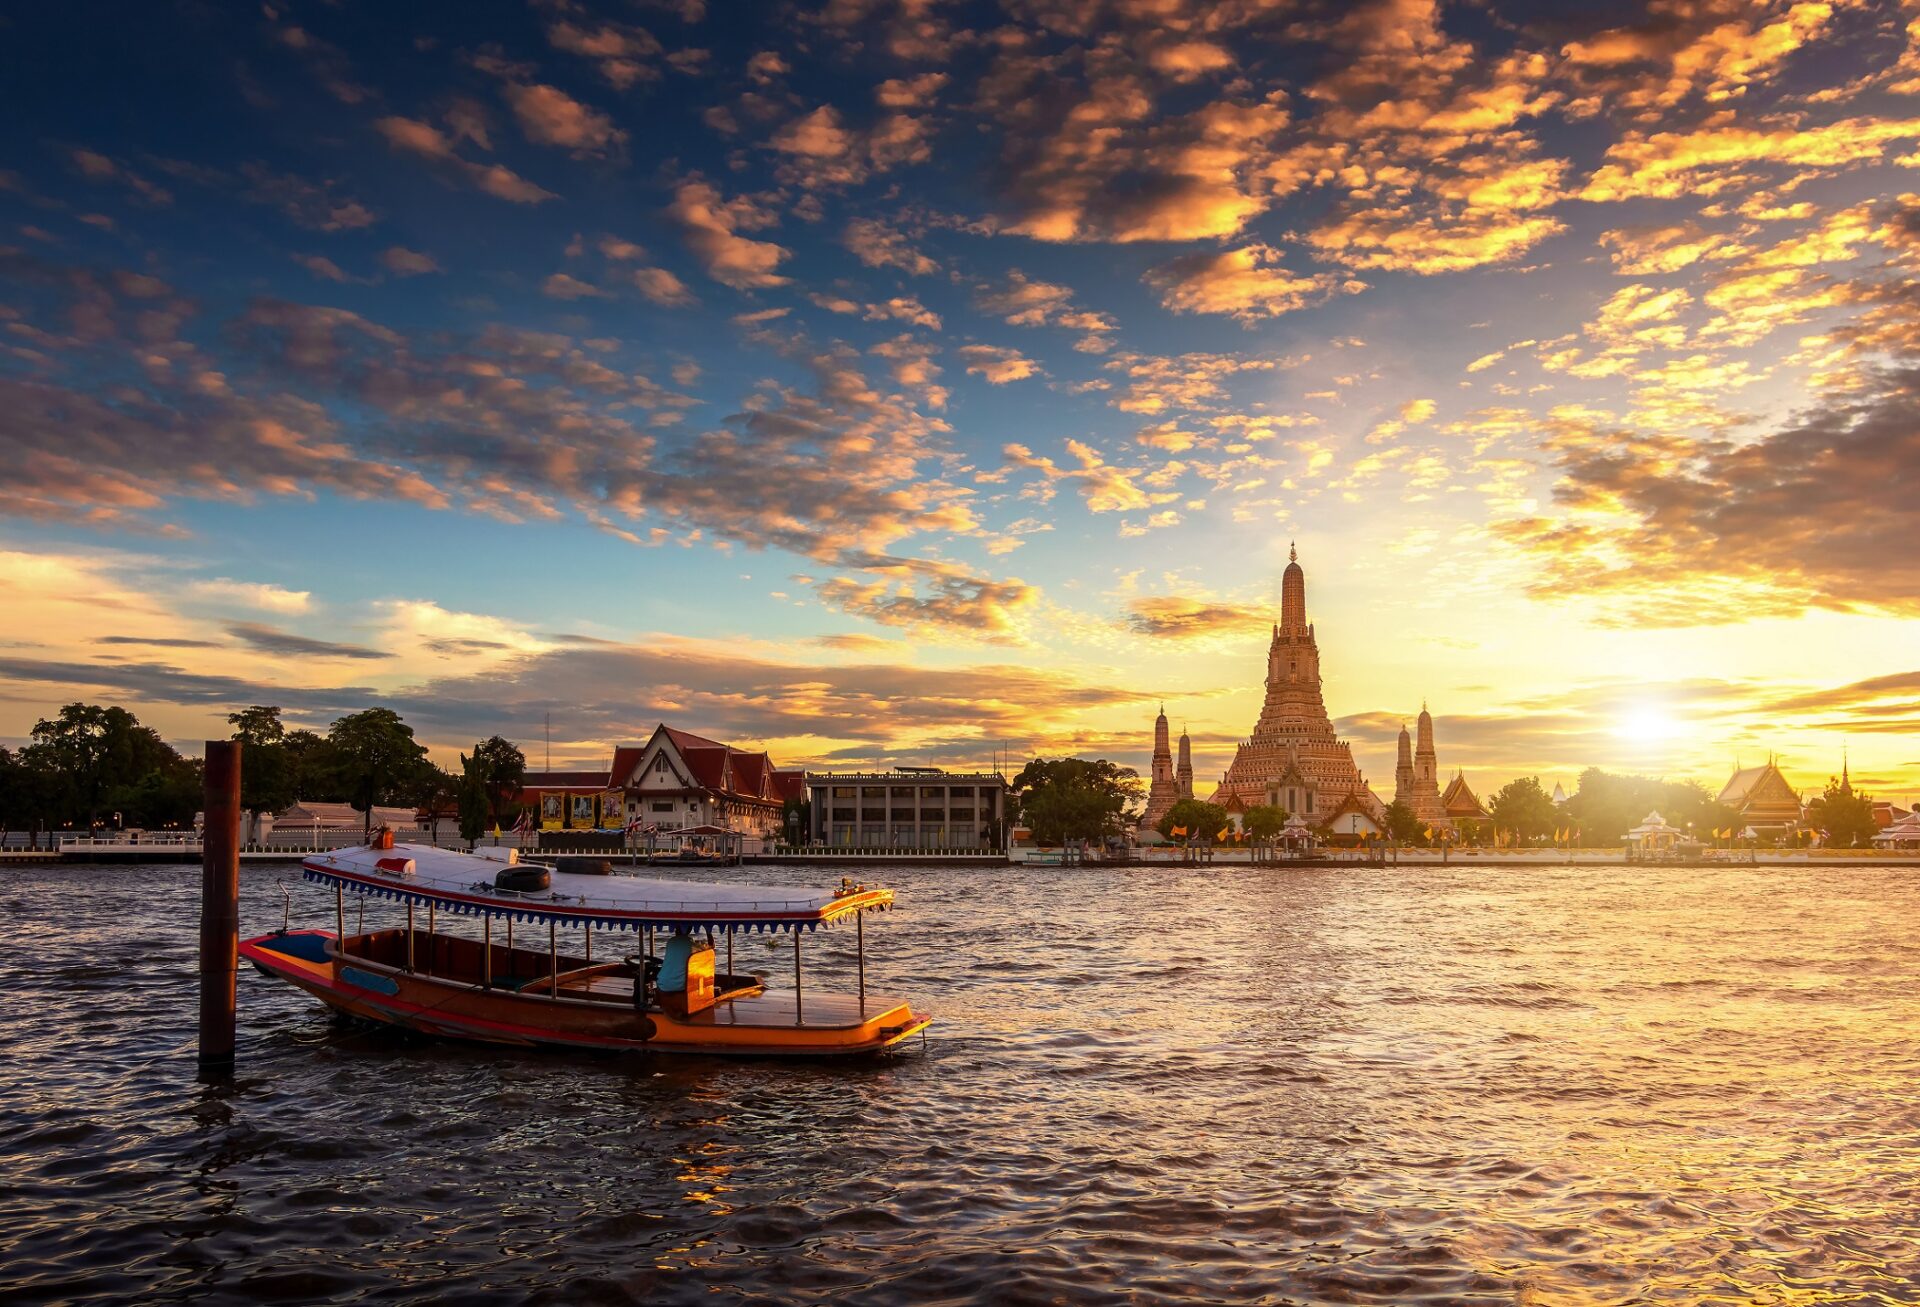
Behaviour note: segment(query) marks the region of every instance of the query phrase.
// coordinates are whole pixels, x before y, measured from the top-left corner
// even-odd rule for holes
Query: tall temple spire
[[[1175,773],[1177,796],[1183,799],[1193,798],[1193,769],[1191,757],[1191,742],[1184,724],[1178,743],[1178,760]]]
[[[1297,560],[1297,552],[1290,547],[1290,561],[1283,574],[1281,628],[1287,631],[1296,631],[1306,626],[1306,611],[1304,573]]]

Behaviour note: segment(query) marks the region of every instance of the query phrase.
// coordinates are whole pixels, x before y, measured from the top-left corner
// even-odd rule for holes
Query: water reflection
[[[228,1086],[199,1084],[192,1061],[194,868],[11,871],[5,883],[8,1053],[0,1070],[0,1246],[11,1301],[453,1296],[476,1301],[1108,1300],[1120,1285],[1137,1301],[1724,1302],[1909,1301],[1920,1230],[1920,1104],[1913,1022],[1920,982],[1920,891],[1904,870],[1731,869],[1632,876],[1620,868],[1366,870],[895,870],[905,909],[868,932],[871,986],[921,999],[940,1019],[925,1053],[855,1066],[500,1053],[346,1027],[291,989],[243,972],[238,1075]],[[296,921],[330,921],[332,898],[282,870],[247,870],[242,924],[277,927],[286,886]],[[852,987],[851,935],[808,938],[808,985]],[[740,942],[736,965],[785,977],[791,952],[762,937]]]

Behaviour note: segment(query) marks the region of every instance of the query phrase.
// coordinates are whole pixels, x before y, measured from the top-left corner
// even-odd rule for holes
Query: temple
[[[1437,780],[1437,758],[1432,717],[1424,702],[1417,720],[1418,744],[1414,744],[1403,724],[1398,740],[1398,758],[1394,799],[1408,808],[1428,828],[1438,828],[1447,825],[1447,816]]]
[[[1793,832],[1799,828],[1803,806],[1800,797],[1778,768],[1773,756],[1769,755],[1768,762],[1761,766],[1742,769],[1736,764],[1734,772],[1718,796],[1717,801],[1734,810],[1748,829],[1760,834],[1777,835]]]
[[[1315,630],[1307,621],[1304,573],[1293,550],[1283,576],[1281,621],[1274,626],[1269,651],[1264,705],[1252,735],[1237,747],[1234,759],[1210,799],[1235,817],[1254,805],[1278,806],[1314,825],[1335,825],[1340,834],[1361,834],[1367,826],[1379,831],[1385,810],[1356,765],[1350,745],[1336,737],[1324,703]]]
[[[1424,702],[1417,720],[1417,744],[1403,725],[1399,735],[1394,799],[1411,810],[1427,830],[1435,832],[1454,831],[1460,821],[1485,821],[1489,816],[1459,770],[1442,791],[1437,781],[1438,771],[1433,719]]]
[[[1168,720],[1163,705],[1155,721],[1155,740],[1147,804],[1140,822],[1140,830],[1145,831],[1153,828],[1180,798],[1193,798],[1193,776],[1190,739],[1184,727],[1179,742],[1179,762],[1176,770],[1170,745]]]

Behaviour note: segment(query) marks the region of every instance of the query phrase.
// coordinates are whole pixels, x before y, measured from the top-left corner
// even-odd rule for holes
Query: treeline
[[[463,832],[513,818],[526,769],[524,755],[513,743],[495,735],[462,756],[459,774],[433,764],[405,721],[391,709],[375,708],[337,718],[324,733],[285,726],[279,706],[255,705],[227,717],[242,745],[242,805],[254,813],[274,813],[300,801],[348,803],[362,811],[389,805],[458,812]],[[187,827],[201,807],[203,762],[182,755],[125,708],[75,703],[36,723],[29,743],[14,753],[0,747],[0,829],[123,828]]]

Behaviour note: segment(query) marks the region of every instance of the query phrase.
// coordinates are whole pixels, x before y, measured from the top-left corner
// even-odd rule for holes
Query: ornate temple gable
[[[1770,761],[1764,765],[1735,771],[1719,795],[1718,801],[1736,810],[1744,817],[1775,821],[1796,821],[1801,808],[1799,796],[1774,763]]]
[[[1448,818],[1452,820],[1488,820],[1490,816],[1466,782],[1463,773],[1457,772],[1441,796],[1441,804]]]

